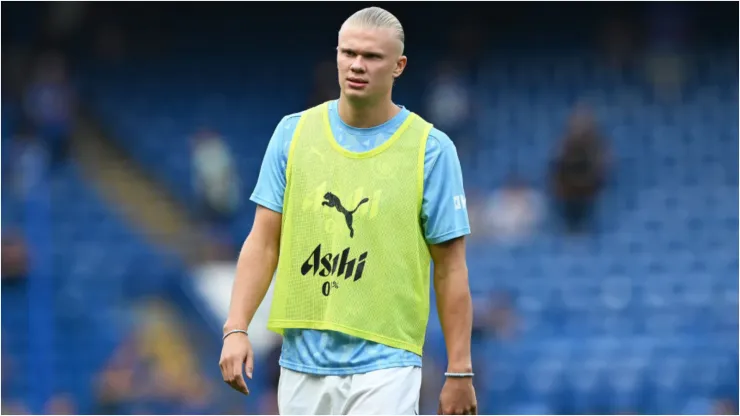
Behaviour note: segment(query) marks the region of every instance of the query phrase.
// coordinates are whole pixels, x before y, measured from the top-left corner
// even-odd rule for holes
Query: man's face
[[[344,96],[351,100],[372,101],[386,95],[391,90],[395,78],[401,75],[405,67],[407,60],[405,56],[401,56],[401,44],[394,36],[393,30],[387,29],[369,29],[347,26],[340,31],[337,53],[337,61],[339,84]]]

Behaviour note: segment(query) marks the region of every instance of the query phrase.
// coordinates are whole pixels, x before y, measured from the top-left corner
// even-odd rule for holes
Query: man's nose
[[[353,72],[364,73],[365,71],[364,63],[362,62],[361,57],[359,57],[353,61],[351,66],[350,68]]]

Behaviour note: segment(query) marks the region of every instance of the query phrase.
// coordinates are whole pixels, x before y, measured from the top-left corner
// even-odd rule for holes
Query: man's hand
[[[247,335],[242,333],[234,333],[225,338],[222,350],[221,357],[219,363],[223,379],[228,384],[234,389],[246,395],[250,394],[243,375],[245,369],[248,378],[252,380],[253,362],[254,355],[252,347]]]
[[[438,414],[443,415],[477,415],[477,401],[474,387],[472,382],[472,378],[447,378],[440,395]]]

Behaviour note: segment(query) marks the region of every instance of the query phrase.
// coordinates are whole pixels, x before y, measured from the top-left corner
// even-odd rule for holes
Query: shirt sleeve
[[[430,135],[425,160],[425,176],[421,219],[427,244],[439,244],[464,235],[469,235],[471,231],[469,221],[461,167],[455,146],[449,138],[444,133],[433,130],[434,136]]]
[[[278,124],[270,140],[265,153],[255,188],[250,198],[250,200],[269,209],[282,214],[285,189],[286,185],[286,171],[288,151],[295,127],[299,116],[292,115],[283,118]]]

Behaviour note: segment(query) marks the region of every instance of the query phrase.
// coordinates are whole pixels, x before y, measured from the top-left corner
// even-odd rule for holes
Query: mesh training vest
[[[426,141],[432,125],[412,113],[386,142],[372,150],[361,153],[347,151],[336,142],[330,128],[328,103],[305,111],[297,125],[288,155],[282,230],[275,288],[268,328],[282,335],[284,328],[333,330],[421,355],[429,313],[430,256],[420,224],[420,217],[423,189],[423,170]]]

